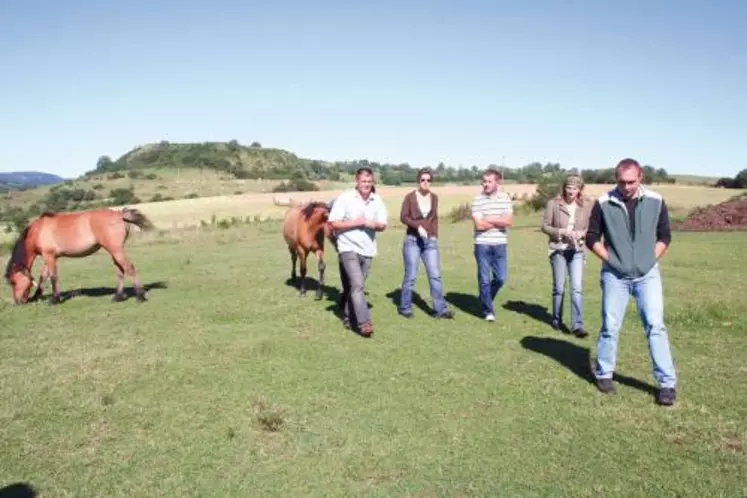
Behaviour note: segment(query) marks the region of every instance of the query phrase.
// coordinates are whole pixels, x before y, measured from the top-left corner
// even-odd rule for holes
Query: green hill
[[[303,159],[288,151],[271,148],[264,148],[256,142],[249,146],[241,145],[236,140],[228,142],[172,143],[165,141],[155,144],[146,144],[133,149],[114,161],[107,156],[102,156],[97,162],[96,169],[87,173],[88,176],[105,173],[121,172],[125,170],[186,168],[195,169],[208,169],[231,175],[239,179],[285,179],[297,177],[304,177],[310,180],[330,180],[335,181],[340,179],[340,169],[334,164],[321,161]]]

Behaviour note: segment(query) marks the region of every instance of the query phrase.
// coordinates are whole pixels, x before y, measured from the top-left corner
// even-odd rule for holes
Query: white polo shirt
[[[334,202],[328,218],[329,221],[345,221],[357,219],[362,217],[370,221],[375,221],[387,224],[387,210],[381,198],[376,193],[371,193],[365,202],[357,190],[353,188],[342,193]],[[376,231],[369,228],[362,227],[337,232],[338,253],[351,251],[366,257],[372,257],[377,256]]]

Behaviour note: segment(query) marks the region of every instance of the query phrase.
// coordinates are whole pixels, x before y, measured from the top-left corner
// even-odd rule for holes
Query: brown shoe
[[[373,333],[373,327],[371,323],[369,322],[365,322],[367,323],[363,323],[360,327],[360,334],[366,337],[370,337]]]

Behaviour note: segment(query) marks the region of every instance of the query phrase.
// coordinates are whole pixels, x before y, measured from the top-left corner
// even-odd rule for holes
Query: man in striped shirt
[[[484,318],[488,321],[495,321],[493,302],[500,288],[504,285],[507,278],[507,228],[512,227],[513,217],[513,206],[509,195],[503,191],[502,184],[503,176],[501,172],[491,168],[485,171],[482,178],[482,192],[474,197],[472,204],[472,215],[474,226],[474,254],[477,265],[478,277],[479,295],[483,310]]]

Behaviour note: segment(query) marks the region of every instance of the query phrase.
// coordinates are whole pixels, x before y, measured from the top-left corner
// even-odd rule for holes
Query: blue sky
[[[733,176],[747,164],[747,1],[607,1],[414,1],[346,2],[183,0],[109,2],[88,0],[0,2],[0,171],[41,170],[71,177],[93,168],[99,155],[117,157],[140,144],[165,140],[176,142],[236,139],[289,150],[300,156],[328,160],[363,159],[432,166],[441,161],[456,166],[499,164],[515,167],[534,161],[556,161],[567,167],[592,168],[609,167],[628,156],[675,173]]]

